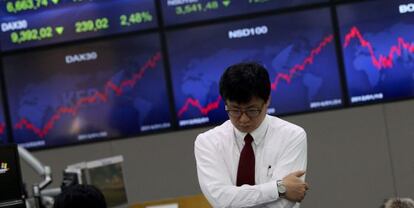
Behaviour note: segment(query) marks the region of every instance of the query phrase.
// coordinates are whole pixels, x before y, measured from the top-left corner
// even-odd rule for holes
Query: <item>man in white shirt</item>
[[[220,93],[225,103],[225,107],[230,119],[221,125],[199,135],[195,142],[195,153],[199,183],[204,194],[213,207],[259,207],[286,208],[297,207],[304,198],[309,185],[303,181],[307,162],[307,152],[306,133],[301,127],[275,117],[265,114],[270,103],[270,82],[268,73],[264,67],[255,63],[243,63],[230,66],[223,74],[220,81]]]

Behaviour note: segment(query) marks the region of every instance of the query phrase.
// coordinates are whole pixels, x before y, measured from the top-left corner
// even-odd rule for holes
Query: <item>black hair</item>
[[[82,185],[76,184],[78,185],[73,185],[67,188],[60,194],[55,198],[54,208],[75,208],[73,207],[80,208],[108,208],[106,203],[105,198],[101,191],[94,186],[90,185]]]
[[[267,102],[270,94],[270,82],[269,75],[266,69],[260,64],[251,62],[252,63],[241,63],[233,65],[227,68],[221,77],[220,82],[220,94],[225,101],[229,100],[230,101],[238,103],[247,103],[254,97],[260,98]]]

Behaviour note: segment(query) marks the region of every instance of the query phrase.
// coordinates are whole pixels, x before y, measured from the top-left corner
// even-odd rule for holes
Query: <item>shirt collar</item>
[[[260,143],[263,139],[267,130],[269,121],[268,115],[266,115],[264,119],[257,129],[251,132],[250,133],[254,140],[255,145],[259,145]],[[237,141],[238,140],[244,142],[244,138],[247,134],[247,133],[239,131],[237,128],[234,128],[235,133]]]

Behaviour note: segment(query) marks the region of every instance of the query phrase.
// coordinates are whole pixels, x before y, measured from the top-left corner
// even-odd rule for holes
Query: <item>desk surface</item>
[[[132,208],[145,208],[148,206],[164,205],[173,204],[178,204],[178,208],[212,208],[205,197],[202,195],[196,195],[192,196],[188,196],[175,198],[159,200],[155,201],[151,201],[135,204],[129,207]]]

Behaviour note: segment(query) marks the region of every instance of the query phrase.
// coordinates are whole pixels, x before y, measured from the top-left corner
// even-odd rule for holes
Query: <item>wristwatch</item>
[[[277,187],[279,195],[279,197],[283,198],[285,196],[286,192],[286,187],[284,185],[282,180],[277,180]]]

